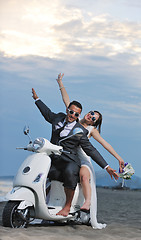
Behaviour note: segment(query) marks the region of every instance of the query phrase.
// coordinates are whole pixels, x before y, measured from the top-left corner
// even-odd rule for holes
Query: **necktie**
[[[64,129],[67,124],[67,122],[65,122],[64,125],[56,130],[55,133],[60,136],[60,132]]]

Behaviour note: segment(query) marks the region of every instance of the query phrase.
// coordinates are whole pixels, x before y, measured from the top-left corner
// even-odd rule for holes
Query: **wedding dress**
[[[91,226],[95,229],[101,229],[106,227],[106,224],[98,223],[97,220],[97,201],[96,184],[96,179],[94,169],[92,164],[91,161],[90,157],[83,151],[81,147],[79,147],[78,150],[78,156],[81,162],[81,166],[83,166],[87,167],[90,173],[90,177],[91,193],[91,197],[90,214],[90,218]],[[87,129],[89,132],[88,136],[89,135],[93,126],[88,126]]]

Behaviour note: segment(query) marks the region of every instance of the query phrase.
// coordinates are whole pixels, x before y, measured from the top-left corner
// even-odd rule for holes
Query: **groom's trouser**
[[[58,158],[52,159],[51,166],[48,177],[49,177],[50,182],[52,180],[56,180],[62,182],[65,188],[69,188],[75,190],[76,186],[79,181],[79,174],[80,168],[77,164],[77,163],[71,160],[64,160],[60,157]]]

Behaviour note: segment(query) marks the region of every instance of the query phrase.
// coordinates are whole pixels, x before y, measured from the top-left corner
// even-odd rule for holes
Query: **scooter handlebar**
[[[51,142],[44,138],[37,138],[33,143],[29,143],[26,147],[19,147],[15,149],[21,149],[34,152],[46,152],[47,154],[48,155],[53,154],[58,155],[62,155],[60,154],[65,153],[70,154],[71,152],[63,150],[63,147],[61,146],[55,145],[51,143]]]
[[[31,151],[35,151],[33,147],[34,146],[30,144],[26,147],[18,147],[15,149],[21,149]]]

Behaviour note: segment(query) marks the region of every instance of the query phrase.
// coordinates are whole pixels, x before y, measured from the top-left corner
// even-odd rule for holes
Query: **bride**
[[[90,211],[90,215],[91,223],[92,227],[96,229],[101,229],[106,227],[106,224],[102,224],[97,222],[97,202],[96,185],[95,174],[91,160],[89,156],[87,156],[85,152],[79,147],[78,153],[78,157],[81,159],[80,180],[81,185],[85,200],[85,201],[82,207],[81,206],[81,211]],[[119,161],[120,172],[121,170],[121,173],[124,166],[124,162],[122,158],[118,155],[111,145],[102,138],[100,134],[101,127],[102,121],[102,114],[97,111],[91,111],[88,113],[79,121],[81,125],[83,125],[89,132],[88,134],[88,138],[92,137],[97,141],[111,154]],[[57,80],[64,104],[67,108],[69,106],[70,100],[66,90],[63,84],[62,79],[64,75],[60,73]],[[113,178],[112,175],[111,178]]]

